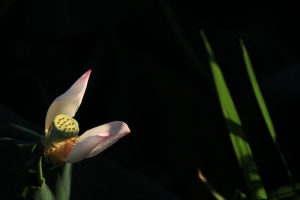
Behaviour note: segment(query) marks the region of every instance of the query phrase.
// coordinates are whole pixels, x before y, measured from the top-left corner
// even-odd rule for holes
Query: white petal
[[[119,121],[113,121],[91,129],[85,132],[80,136],[79,141],[84,139],[90,136],[103,133],[108,133],[111,135],[109,136],[114,136],[124,132],[129,133],[130,133],[130,130],[128,126],[125,122]]]
[[[111,136],[109,137],[102,142],[95,148],[92,151],[86,158],[89,158],[95,156],[103,151],[112,145],[119,140],[119,139],[128,134],[129,133],[124,132],[117,135],[113,136]]]
[[[73,117],[77,111],[82,101],[87,85],[91,71],[91,69],[88,71],[79,78],[70,88],[70,89],[63,94],[56,98],[52,104],[50,106],[46,115],[45,126],[45,130],[47,131],[50,126],[56,115],[61,114],[69,115],[69,116]]]
[[[98,154],[103,151],[124,136],[130,133],[130,130],[126,123],[119,121],[114,121],[94,128],[87,131],[81,136],[80,137],[79,141],[84,139],[90,136],[97,134],[99,135],[104,133],[108,133],[111,135],[108,137],[95,148],[92,151],[87,157],[92,157]]]
[[[86,158],[94,148],[106,139],[109,135],[109,133],[101,133],[103,134],[95,135],[91,136],[86,138],[85,139],[78,142],[73,148],[70,152],[67,158],[66,158],[61,161],[68,163],[73,163],[78,162]]]

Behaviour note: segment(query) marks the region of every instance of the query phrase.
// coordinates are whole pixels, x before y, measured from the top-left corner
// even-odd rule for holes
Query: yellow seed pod
[[[68,115],[60,114],[55,117],[47,134],[47,140],[52,143],[58,143],[63,141],[77,136],[79,132],[79,126],[77,121]]]

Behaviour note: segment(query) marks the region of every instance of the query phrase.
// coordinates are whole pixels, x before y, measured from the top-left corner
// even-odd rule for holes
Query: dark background
[[[46,113],[49,106],[54,99],[68,89],[79,77],[89,69],[93,69],[83,101],[75,117],[80,124],[81,133],[93,127],[115,120],[125,121],[131,129],[130,134],[96,157],[74,164],[72,198],[95,194],[94,199],[113,199],[112,195],[120,194],[119,199],[135,199],[123,195],[141,192],[134,189],[121,192],[124,187],[135,181],[134,176],[140,176],[143,183],[151,181],[156,192],[148,192],[154,196],[149,199],[158,199],[159,193],[174,193],[167,198],[196,199],[207,199],[212,198],[200,183],[197,176],[197,169],[201,169],[204,175],[222,195],[230,199],[237,188],[249,195],[232,148],[227,130],[213,85],[204,45],[199,34],[200,28],[205,31],[222,69],[240,116],[266,189],[272,189],[289,184],[288,178],[274,146],[271,140],[255,99],[245,68],[238,39],[242,38],[249,52],[260,85],[274,123],[283,152],[294,176],[295,182],[300,182],[298,137],[299,131],[300,70],[299,61],[300,29],[298,29],[300,16],[298,1],[279,1],[270,3],[247,1],[193,1],[109,0],[80,0],[70,1],[62,0],[44,1],[32,0],[24,1],[16,0],[12,6],[0,21],[0,49],[1,83],[0,103],[40,128],[42,133]],[[106,162],[103,159],[121,169],[134,173],[123,178],[112,171],[108,173],[101,171]],[[88,177],[83,184],[81,177]]]

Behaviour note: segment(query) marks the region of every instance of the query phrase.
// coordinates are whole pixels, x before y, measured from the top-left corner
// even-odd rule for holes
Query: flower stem
[[[40,187],[42,186],[45,181],[45,178],[43,177],[42,164],[43,152],[41,151],[42,152],[38,154],[37,170],[38,182]]]

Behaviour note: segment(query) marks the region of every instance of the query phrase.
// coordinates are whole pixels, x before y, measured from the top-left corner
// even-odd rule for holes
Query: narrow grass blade
[[[298,183],[293,186],[290,185],[281,187],[277,189],[270,191],[267,192],[269,200],[275,200],[282,199],[290,197],[292,197],[292,199],[297,199],[297,197],[292,195],[295,195],[294,188],[295,187],[299,192],[300,188],[300,183]]]
[[[238,190],[236,190],[233,200],[240,200],[247,199],[247,196],[245,194]]]
[[[213,76],[216,88],[221,106],[223,114],[227,124],[229,130],[230,136],[239,164],[241,168],[244,172],[244,176],[250,190],[255,199],[267,199],[267,195],[258,172],[255,162],[253,158],[251,150],[242,129],[242,125],[235,107],[221,70],[217,63],[213,52],[205,35],[203,31],[200,31],[200,33],[204,42],[208,55],[209,62]]]
[[[210,77],[209,72],[205,67],[201,60],[194,49],[191,44],[188,40],[183,31],[177,18],[170,5],[168,0],[159,0],[158,2],[160,5],[169,22],[171,27],[173,30],[174,34],[182,48],[187,57],[189,58],[196,70],[200,72],[200,76],[211,86],[213,87],[213,83]]]
[[[277,139],[276,133],[270,116],[266,105],[260,89],[254,72],[248,53],[246,48],[242,40],[240,40],[241,46],[242,47],[243,55],[246,67],[252,86],[254,92],[260,108],[266,123],[272,139],[275,142],[273,143],[277,143],[276,139]]]
[[[286,171],[290,180],[292,186],[293,186],[295,192],[296,194],[293,178],[282,152],[277,140],[277,136],[270,116],[265,102],[258,83],[255,74],[246,48],[242,40],[240,40],[241,45],[244,59],[247,70],[252,86],[255,95],[260,108],[265,121],[269,131],[271,137],[276,146],[281,158],[283,163],[284,163]]]
[[[214,188],[207,180],[203,175],[200,169],[198,169],[198,176],[201,181],[207,189],[215,198],[215,199],[220,200],[226,200],[223,196],[218,193]]]

